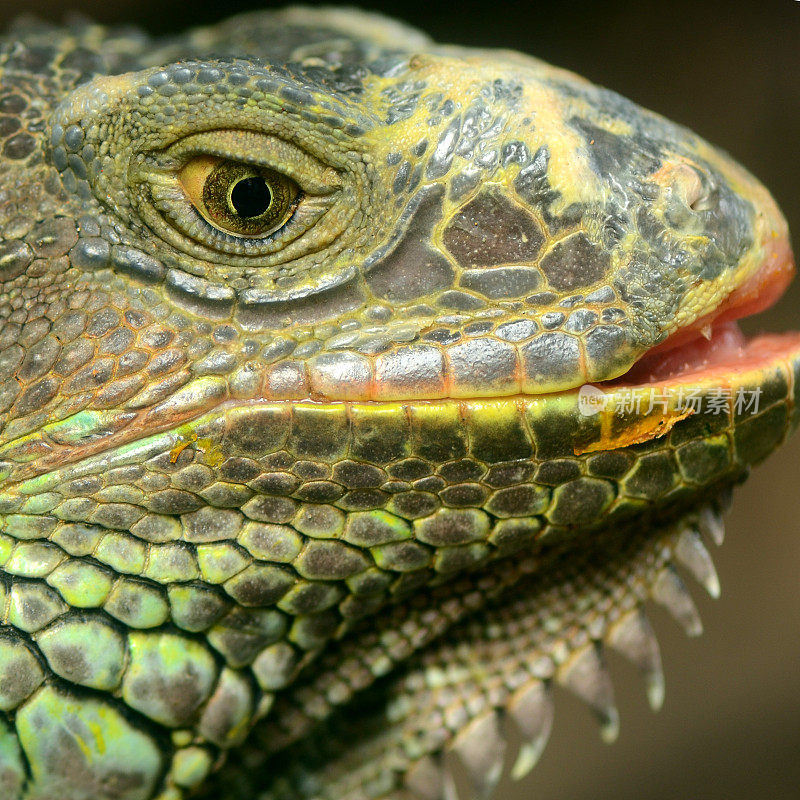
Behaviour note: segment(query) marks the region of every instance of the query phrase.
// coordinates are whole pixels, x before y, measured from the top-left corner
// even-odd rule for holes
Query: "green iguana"
[[[561,684],[589,703],[610,740],[618,724],[603,648],[616,648],[640,667],[654,708],[663,700],[659,651],[642,607],[650,599],[668,608],[691,635],[700,622],[676,565],[682,565],[715,596],[719,584],[702,536],[721,540],[720,508],[731,486],[782,442],[797,422],[800,334],[743,337],[734,321],[771,305],[794,271],[785,222],[766,190],[744,170],[692,133],[566,71],[516,53],[438,45],[400,23],[350,10],[289,10],[248,15],[167,39],[81,22],[63,27],[20,21],[0,43],[0,795],[5,800],[312,800],[486,798],[505,768],[522,778],[536,762],[551,729],[553,685]]]

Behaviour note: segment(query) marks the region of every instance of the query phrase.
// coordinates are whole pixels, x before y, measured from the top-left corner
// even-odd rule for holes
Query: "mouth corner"
[[[772,307],[783,295],[794,278],[796,270],[792,249],[787,235],[779,235],[775,232],[765,241],[764,256],[757,270],[739,286],[733,290],[714,313],[713,321],[720,323],[752,316]]]
[[[758,269],[739,286],[732,291],[714,311],[697,319],[688,326],[676,331],[663,342],[644,353],[625,374],[599,385],[610,387],[633,386],[661,383],[677,383],[717,378],[723,382],[733,374],[766,368],[772,363],[800,359],[800,332],[762,333],[752,337],[745,336],[739,328],[738,321],[758,314],[772,307],[783,295],[794,278],[796,267],[788,237],[775,234],[766,243],[764,257]]]

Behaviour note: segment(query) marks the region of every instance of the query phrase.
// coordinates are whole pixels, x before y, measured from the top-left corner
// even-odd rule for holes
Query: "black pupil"
[[[231,192],[230,198],[233,208],[238,215],[244,218],[253,218],[262,215],[270,206],[272,199],[272,194],[264,178],[257,176],[253,176],[238,181],[234,186]]]

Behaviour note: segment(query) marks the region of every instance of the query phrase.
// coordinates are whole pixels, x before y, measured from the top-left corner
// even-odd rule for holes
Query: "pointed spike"
[[[499,717],[497,711],[492,711],[474,719],[463,729],[459,732],[450,747],[463,766],[469,781],[471,791],[470,798],[487,800],[501,776],[506,745],[506,740],[500,728]]]
[[[629,612],[613,625],[607,635],[607,643],[636,666],[644,678],[649,705],[655,711],[661,708],[664,698],[664,677],[658,641],[647,617],[640,607]]]
[[[617,737],[619,729],[619,715],[614,703],[613,686],[599,646],[592,643],[575,654],[560,667],[557,677],[562,685],[589,705],[601,722],[601,738],[607,742],[613,742]]]
[[[445,767],[443,774],[444,785],[443,790],[443,800],[459,800],[459,795],[454,777],[451,771],[448,767]]]
[[[445,776],[441,761],[429,755],[415,762],[405,775],[405,787],[412,795],[420,800],[441,800],[445,790]]]
[[[676,558],[694,577],[706,590],[712,598],[717,599],[720,594],[720,586],[718,576],[711,557],[698,532],[692,529],[688,528],[682,531],[679,537],[674,552]]]
[[[509,701],[507,707],[510,718],[519,730],[523,740],[516,760],[511,771],[511,777],[515,780],[519,780],[530,772],[538,761],[549,738],[552,727],[554,712],[552,696],[549,683],[539,680],[533,680],[518,690]]]
[[[710,537],[716,546],[721,546],[724,541],[725,530],[721,515],[710,506],[705,506],[700,510],[698,524],[701,532]]]
[[[730,510],[733,502],[733,487],[729,485],[721,490],[718,496],[718,503],[720,511],[720,514],[724,513]]]
[[[676,571],[671,565],[667,565],[659,574],[651,590],[651,595],[654,600],[665,608],[682,627],[688,636],[699,636],[703,631],[702,623],[692,598],[685,584]]]

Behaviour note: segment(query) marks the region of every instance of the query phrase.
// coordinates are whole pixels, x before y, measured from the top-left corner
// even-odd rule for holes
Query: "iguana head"
[[[615,726],[586,642],[639,638],[658,698],[657,660],[639,622],[607,632],[650,588],[693,628],[694,619],[667,568],[675,550],[714,588],[705,550],[675,521],[690,507],[709,500],[778,444],[794,424],[800,338],[796,333],[744,341],[733,322],[777,300],[794,272],[785,221],[762,184],[697,135],[569,73],[516,53],[439,46],[398,24],[350,11],[290,10],[246,17],[169,40],[120,35],[88,25],[59,33],[30,26],[0,53],[0,361],[0,549],[14,607],[6,632],[31,681],[2,707],[34,769],[33,792],[66,785],[68,800],[104,781],[135,750],[141,767],[123,800],[175,797],[204,780],[221,753],[238,744],[258,719],[268,717],[263,752],[297,741],[335,707],[453,625],[532,574],[573,575],[584,609],[557,642],[536,642],[550,665],[527,675],[538,684],[559,674]],[[483,706],[473,706],[395,767],[426,800],[439,796],[425,762],[472,719],[467,756],[487,733]],[[80,769],[67,769],[56,717],[113,731],[111,751],[91,744]],[[602,624],[580,560],[609,564]],[[333,681],[345,659],[319,653],[351,647],[368,666],[344,689]],[[652,558],[629,552],[643,525],[668,530]],[[394,723],[410,710],[419,664],[395,688]],[[594,561],[576,544],[590,529],[614,540]],[[387,641],[379,658],[359,624],[373,614]],[[305,685],[270,717],[270,704],[300,676]],[[682,402],[691,391],[718,410],[709,416]],[[402,645],[391,644],[393,625],[415,628]],[[716,530],[705,510],[691,524]],[[21,777],[10,796],[28,799]],[[80,659],[94,641],[98,659]]]
[[[254,36],[245,43],[232,25],[206,46],[199,35],[147,56],[174,63],[113,75],[81,74],[46,119],[47,130],[32,138],[27,158],[6,162],[16,177],[6,206],[14,216],[40,199],[27,242],[9,235],[5,259],[9,290],[23,282],[32,262],[66,293],[104,291],[99,322],[78,311],[56,321],[84,350],[98,342],[101,358],[81,360],[93,375],[87,383],[67,371],[21,374],[11,418],[71,407],[70,396],[91,394],[82,407],[146,407],[207,375],[218,376],[239,399],[390,400],[524,396],[565,390],[623,375],[648,351],[713,334],[713,324],[760,309],[778,297],[793,272],[785,222],[766,190],[740,167],[692,133],[578,77],[516,54],[436,47],[408,31],[391,37],[370,17],[356,37],[346,16],[330,12],[324,22],[344,37],[345,51],[316,53],[312,42],[279,59]],[[219,404],[221,395],[201,380],[191,395],[191,415]],[[153,377],[152,361],[165,320],[174,338]],[[172,386],[153,391],[167,373],[180,374]],[[185,57],[206,47],[226,57]],[[57,193],[39,199],[43,180]],[[251,50],[261,58],[235,58]]]

